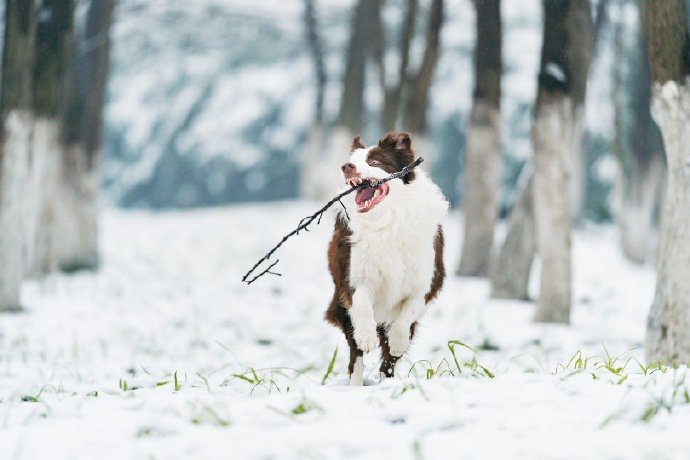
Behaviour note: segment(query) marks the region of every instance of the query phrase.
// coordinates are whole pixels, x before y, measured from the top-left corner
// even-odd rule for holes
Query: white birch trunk
[[[316,123],[311,128],[309,132],[302,161],[302,174],[300,188],[300,196],[304,199],[314,200],[318,198],[318,183],[319,179],[317,173],[321,157],[324,129],[322,124]]]
[[[341,166],[348,161],[350,149],[355,134],[348,129],[342,126],[336,126],[333,129],[326,143],[326,154],[324,157],[324,161],[318,162],[317,175],[315,182],[317,186],[317,200],[327,200],[336,195],[338,191],[344,187],[344,180],[342,175]]]
[[[28,174],[28,161],[30,157],[32,122],[32,114],[24,110],[13,110],[7,116],[5,127],[5,142],[3,148],[0,183],[0,311],[16,311],[21,309],[20,296],[21,283],[25,272],[24,268],[26,253],[28,249],[27,242],[24,236],[26,229],[25,223],[27,210],[25,206],[26,186],[26,181]]]
[[[581,125],[581,108],[574,111],[571,100],[564,97],[542,103],[536,116],[533,128],[534,156],[534,199],[537,249],[542,265],[539,297],[534,321],[569,323],[571,299],[571,236],[572,218],[570,173],[577,143],[573,141],[578,134],[577,127]]]
[[[32,150],[33,154],[33,161],[30,180],[36,193],[35,201],[32,205],[31,227],[33,231],[34,249],[29,260],[29,270],[32,275],[44,275],[54,271],[57,267],[58,258],[54,232],[58,211],[61,204],[59,184],[61,177],[61,157],[60,126],[59,121],[53,118],[40,117],[35,120],[34,127],[34,134]]]
[[[520,195],[512,210],[505,239],[498,254],[492,262],[490,271],[491,297],[502,299],[510,299],[529,300],[528,290],[530,277],[536,249],[536,243],[533,204],[533,175],[532,168],[528,167],[521,175],[521,181]]]
[[[663,181],[664,165],[660,158],[656,157],[650,164],[640,179],[630,184],[631,190],[620,192],[620,210],[618,219],[621,232],[621,242],[624,254],[627,259],[637,264],[643,264],[650,259],[650,254],[653,253],[654,245],[653,233],[655,205],[660,194],[659,189]],[[619,187],[622,187],[622,183],[618,182]]]
[[[652,115],[661,130],[667,158],[667,188],[664,201],[657,266],[657,278],[655,298],[648,317],[646,343],[646,356],[649,363],[656,362],[690,364],[690,78],[684,86],[671,81],[662,86],[655,84],[651,103]]]
[[[572,145],[572,162],[570,186],[570,192],[571,212],[574,219],[577,220],[580,216],[584,207],[584,203],[585,199],[587,174],[586,169],[586,158],[585,153],[582,148],[583,138],[584,117],[580,116],[575,118],[575,122],[579,124],[574,127],[574,132],[579,134],[573,134]]]
[[[421,167],[425,169],[430,176],[432,176],[433,168],[435,164],[437,155],[432,142],[429,139],[426,134],[411,132],[410,134],[412,141],[412,148],[415,153],[415,158],[423,157],[425,161]]]
[[[81,145],[76,145],[69,148],[65,153],[65,159],[67,163],[63,169],[61,179],[58,185],[58,193],[60,205],[54,230],[54,238],[58,268],[63,271],[68,272],[84,269],[95,269],[98,265],[99,258],[98,249],[98,194],[100,182],[98,174],[98,168],[89,168],[86,156]]]
[[[464,235],[460,264],[457,271],[458,276],[484,276],[488,274],[494,237],[494,228],[497,216],[500,197],[501,161],[500,110],[479,100],[473,106],[466,144],[464,191],[463,207],[465,216]]]

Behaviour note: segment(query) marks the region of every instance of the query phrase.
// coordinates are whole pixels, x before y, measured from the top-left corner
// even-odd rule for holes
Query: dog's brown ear
[[[384,147],[389,147],[396,151],[402,152],[411,150],[411,139],[408,133],[402,132],[391,132],[379,141],[379,146]]]
[[[398,133],[395,142],[395,150],[406,151],[411,150],[411,139],[409,134],[405,132],[400,132],[402,133]]]
[[[365,145],[363,145],[360,139],[360,137],[358,134],[353,140],[351,146],[351,151],[353,151],[357,149],[360,149],[365,148]]]

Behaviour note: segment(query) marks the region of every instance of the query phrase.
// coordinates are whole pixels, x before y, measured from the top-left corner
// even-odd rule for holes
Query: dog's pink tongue
[[[374,196],[375,192],[375,188],[366,188],[358,191],[356,194],[355,200],[357,205],[359,205],[363,204],[366,200],[370,199]]]

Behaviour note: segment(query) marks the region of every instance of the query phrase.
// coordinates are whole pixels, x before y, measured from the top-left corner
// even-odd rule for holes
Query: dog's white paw
[[[378,338],[375,326],[369,327],[363,326],[365,327],[355,327],[354,334],[354,338],[357,345],[358,349],[365,353],[372,351],[376,348],[378,342]]]
[[[388,343],[391,355],[395,357],[399,357],[403,355],[408,349],[410,344],[409,329],[397,330],[399,328],[392,328],[389,332],[388,339]]]

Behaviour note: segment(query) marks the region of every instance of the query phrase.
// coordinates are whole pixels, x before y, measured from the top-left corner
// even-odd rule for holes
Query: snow
[[[548,75],[549,75],[560,82],[565,83],[566,81],[566,77],[564,72],[562,68],[558,64],[551,62],[546,64],[544,71]]]
[[[611,227],[586,226],[574,233],[574,306],[571,326],[533,324],[534,303],[490,300],[485,280],[450,278],[439,299],[422,322],[409,355],[401,361],[396,379],[360,388],[347,386],[347,348],[341,333],[321,320],[332,289],[324,256],[333,216],[287,243],[279,253],[281,277],[265,277],[248,287],[240,283],[241,275],[294,224],[320,206],[315,203],[283,202],[184,212],[158,213],[108,210],[104,215],[103,264],[100,273],[50,277],[26,285],[23,294],[26,313],[0,316],[0,459],[266,458],[445,458],[604,459],[683,458],[690,446],[686,431],[690,418],[690,406],[684,402],[686,368],[657,370],[645,376],[634,359],[641,360],[646,317],[654,290],[653,269],[628,265],[619,253],[617,232]],[[461,218],[455,213],[447,219],[447,265],[454,269],[460,243]],[[500,349],[472,352],[458,344],[455,349],[463,372],[458,375],[447,341],[459,340],[476,348],[484,342]],[[375,356],[365,357],[365,381],[379,380]],[[625,367],[618,375],[600,367],[607,353],[619,357],[611,367]],[[322,387],[321,381],[335,348],[339,347],[333,374]],[[496,376],[490,379],[480,366],[463,367],[474,358]],[[589,358],[584,369],[577,369],[577,353]],[[425,378],[429,363],[442,374]],[[252,367],[264,382],[253,386]]]

